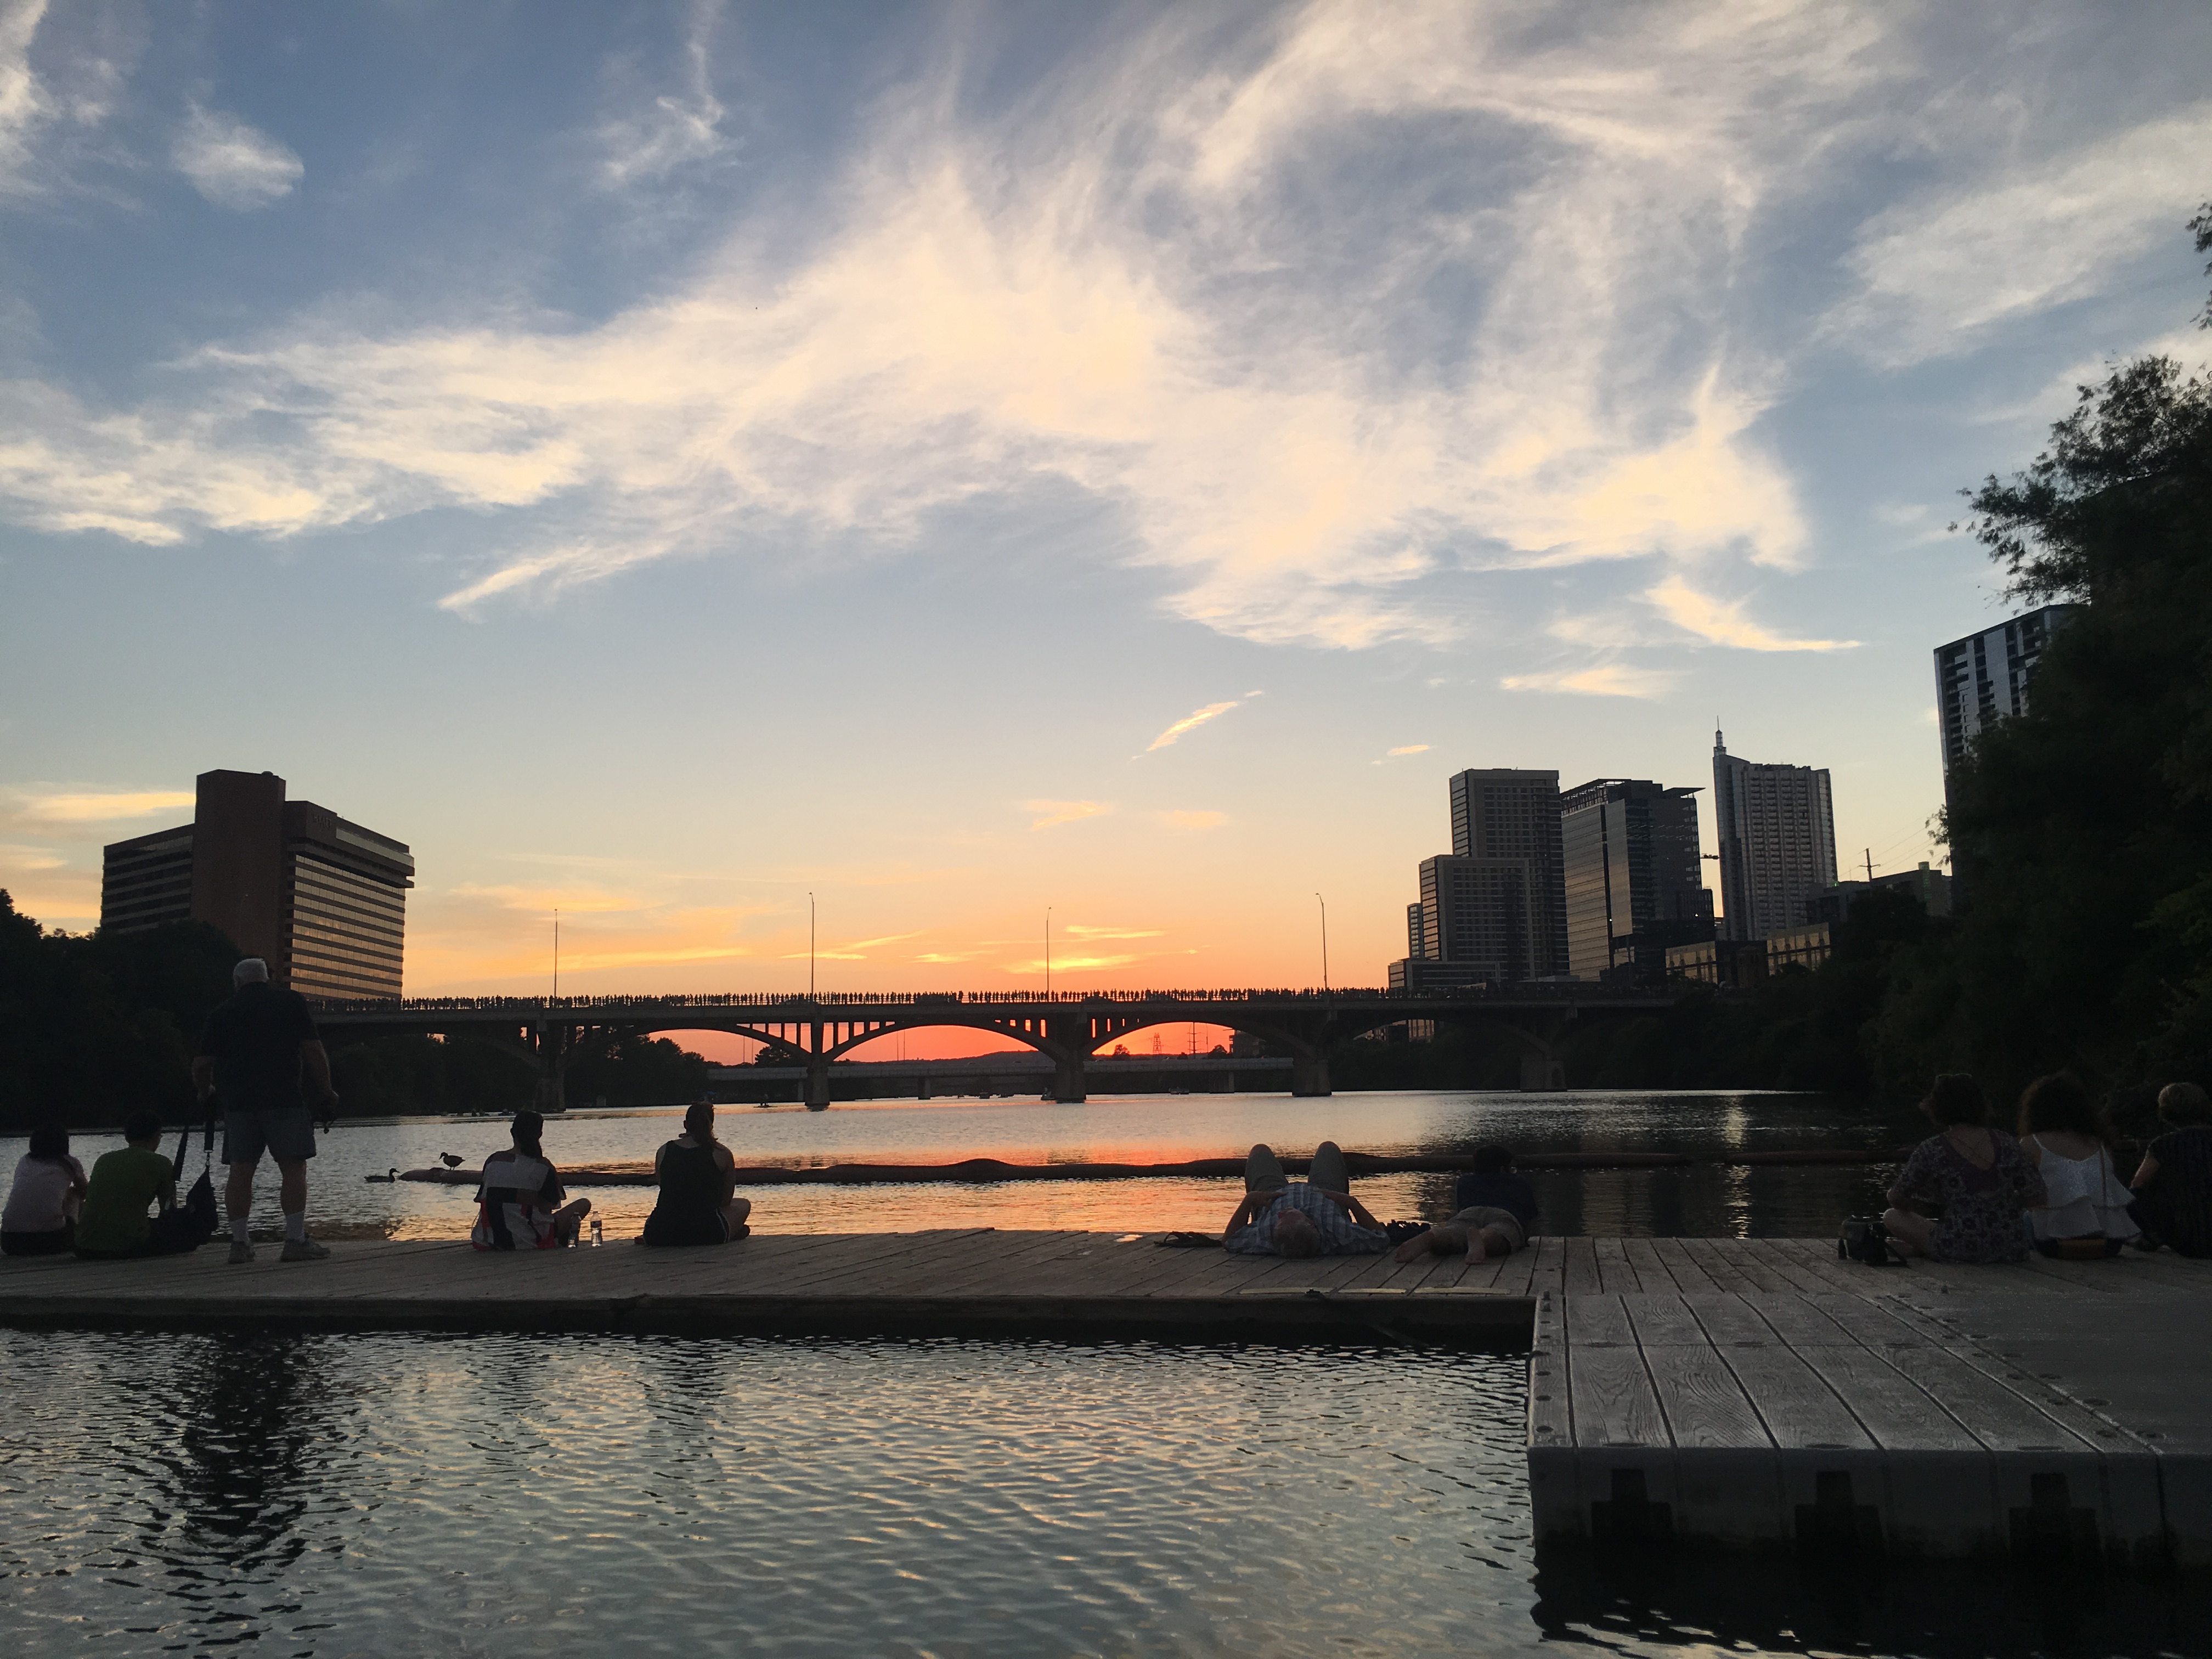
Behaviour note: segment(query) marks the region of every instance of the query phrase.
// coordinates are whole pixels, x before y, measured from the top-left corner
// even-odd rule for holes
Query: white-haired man
[[[248,1230],[254,1178],[260,1155],[266,1150],[278,1164],[285,1238],[281,1259],[287,1262],[324,1259],[330,1250],[309,1239],[306,1230],[307,1161],[315,1156],[313,1116],[301,1091],[303,1071],[325,1118],[334,1114],[337,1098],[331,1085],[329,1061],[306,1000],[295,992],[271,985],[265,960],[248,957],[234,968],[234,994],[211,1013],[192,1072],[200,1100],[218,1095],[224,1110],[224,1160],[228,1166],[227,1206],[232,1237],[229,1262],[247,1263],[255,1256]]]

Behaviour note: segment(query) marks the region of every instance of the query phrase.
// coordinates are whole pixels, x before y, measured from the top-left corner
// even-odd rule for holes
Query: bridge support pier
[[[1309,1054],[1293,1055],[1291,1093],[1293,1097],[1329,1097],[1333,1092],[1326,1054],[1317,1051]]]
[[[817,1055],[810,1055],[807,1060],[803,1096],[805,1108],[810,1111],[826,1110],[830,1103],[830,1061]]]
[[[1524,1054],[1522,1057],[1520,1090],[1523,1092],[1547,1092],[1565,1091],[1567,1086],[1564,1060],[1549,1054]]]
[[[1082,1056],[1055,1058],[1054,1098],[1060,1103],[1082,1103],[1087,1097],[1086,1079]]]

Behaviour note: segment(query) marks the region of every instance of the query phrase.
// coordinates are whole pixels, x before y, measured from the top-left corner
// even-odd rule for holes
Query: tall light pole
[[[809,1000],[814,1000],[816,996],[816,903],[814,892],[809,891],[810,909],[810,962]]]
[[[1051,922],[1052,907],[1048,906],[1045,920],[1044,942],[1045,987],[1046,1000],[1049,1000],[1051,994]]]
[[[557,1002],[558,996],[559,940],[558,910],[556,906],[553,912],[553,955],[552,999]]]
[[[1320,907],[1321,937],[1323,989],[1326,995],[1329,991],[1326,904],[1322,896],[1316,892],[1315,896]]]

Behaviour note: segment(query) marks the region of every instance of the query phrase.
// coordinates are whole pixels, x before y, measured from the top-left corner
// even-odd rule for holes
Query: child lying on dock
[[[1534,1225],[1539,1210],[1534,1189],[1526,1179],[1515,1172],[1511,1151],[1495,1146],[1480,1149],[1474,1158],[1474,1171],[1458,1181],[1455,1196],[1455,1212],[1449,1219],[1404,1242],[1394,1256],[1401,1264],[1425,1254],[1445,1255],[1463,1251],[1470,1264],[1507,1256],[1525,1245],[1528,1229]]]

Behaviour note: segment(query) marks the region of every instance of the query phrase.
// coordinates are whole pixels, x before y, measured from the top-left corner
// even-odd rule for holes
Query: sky
[[[0,885],[50,927],[94,925],[102,843],[185,820],[198,772],[252,769],[414,848],[405,985],[410,995],[545,990],[559,908],[563,992],[804,989],[1005,989],[1059,988],[1318,984],[1382,984],[1424,856],[1449,848],[1447,777],[1507,765],[1707,787],[1716,721],[1738,756],[1830,768],[1844,861],[1893,872],[1925,859],[1941,793],[1930,650],[2012,612],[1960,516],[1960,489],[2021,466],[2106,363],[2156,349],[2203,363],[2204,280],[2185,224],[2212,189],[2212,8],[2190,3],[1100,5],[140,4],[0,0]]]

